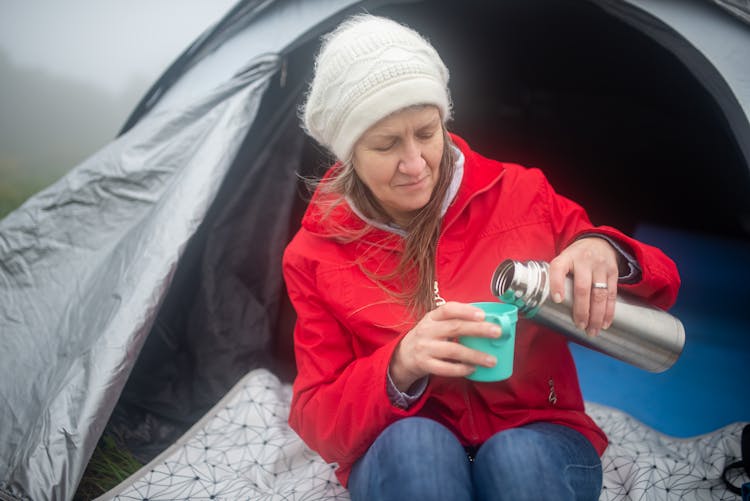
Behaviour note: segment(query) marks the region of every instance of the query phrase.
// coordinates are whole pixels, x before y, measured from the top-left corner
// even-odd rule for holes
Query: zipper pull
[[[548,397],[548,400],[550,404],[555,405],[557,401],[557,397],[555,389],[554,382],[552,378],[548,379],[548,384],[550,389]]]
[[[442,298],[439,293],[438,283],[436,280],[434,283],[434,295],[433,300],[436,308],[437,307],[441,306],[446,303],[445,299]]]

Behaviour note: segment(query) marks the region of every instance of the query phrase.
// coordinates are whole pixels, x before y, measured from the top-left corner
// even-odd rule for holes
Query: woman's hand
[[[448,302],[426,314],[404,337],[395,350],[390,363],[390,374],[393,382],[399,390],[406,391],[415,381],[429,374],[450,377],[463,377],[472,373],[478,365],[492,367],[497,363],[495,358],[482,352],[471,349],[457,342],[455,338],[464,335],[498,338],[501,334],[501,328],[495,324],[484,321],[485,316],[483,310],[472,305],[455,302]]]
[[[554,302],[563,302],[565,291],[563,286],[567,274],[573,273],[573,320],[579,328],[584,329],[589,336],[596,336],[601,329],[609,328],[614,318],[615,302],[617,293],[618,273],[617,252],[607,240],[597,237],[587,237],[575,241],[550,263],[550,293]]]

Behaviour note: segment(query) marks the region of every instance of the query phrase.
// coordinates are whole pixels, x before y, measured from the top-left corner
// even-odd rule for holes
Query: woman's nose
[[[421,149],[415,140],[405,142],[399,165],[399,170],[403,173],[409,175],[419,175],[424,169],[426,162],[422,155]]]

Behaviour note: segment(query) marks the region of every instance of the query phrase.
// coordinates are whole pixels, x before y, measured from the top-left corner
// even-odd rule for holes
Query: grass
[[[143,466],[139,461],[111,436],[104,434],[100,440],[90,460],[74,497],[74,501],[88,501],[94,499],[113,488],[134,473]]]
[[[45,170],[20,164],[12,159],[5,158],[0,153],[0,220],[24,203],[29,198],[38,192],[47,187],[60,178],[65,173],[55,171],[51,169]]]
[[[44,181],[19,182],[15,183],[7,178],[0,177],[3,181],[0,184],[0,220],[19,206],[35,193],[46,187],[48,183]]]

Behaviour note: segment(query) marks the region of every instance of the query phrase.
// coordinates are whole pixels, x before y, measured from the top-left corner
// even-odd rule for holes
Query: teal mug
[[[483,382],[492,382],[504,380],[512,376],[515,346],[515,333],[518,316],[518,309],[515,305],[497,302],[476,302],[471,304],[484,310],[485,314],[485,321],[495,323],[501,327],[502,332],[500,338],[489,338],[470,336],[459,336],[459,342],[468,347],[492,355],[498,360],[494,367],[477,366],[476,370],[467,377],[472,380]]]

